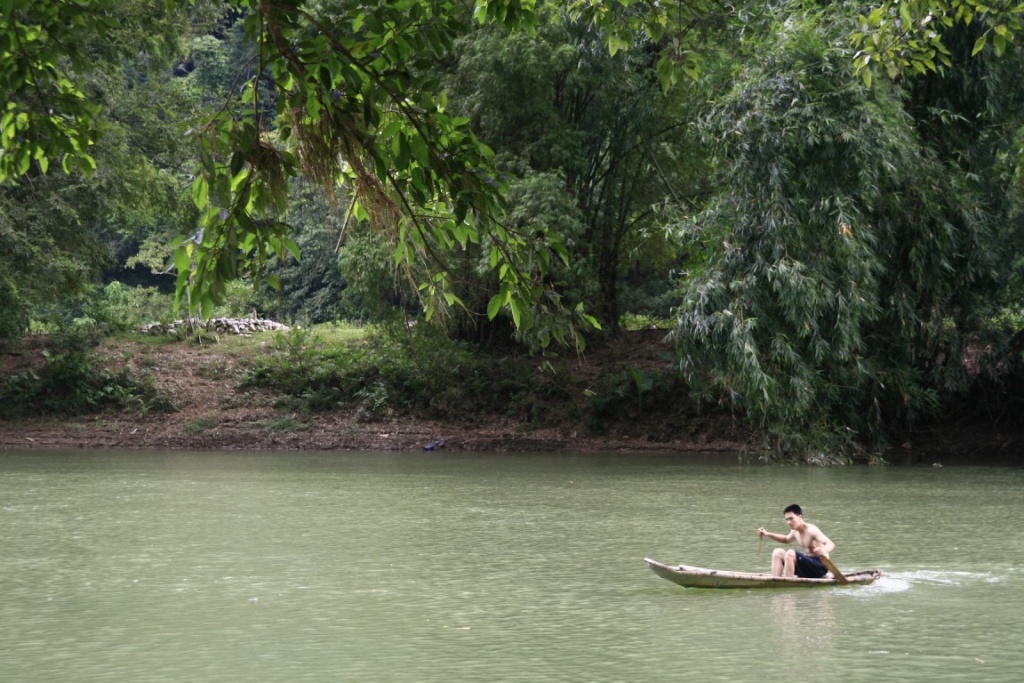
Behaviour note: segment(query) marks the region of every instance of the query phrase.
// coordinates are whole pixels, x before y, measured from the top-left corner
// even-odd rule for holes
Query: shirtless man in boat
[[[795,503],[786,507],[784,511],[784,518],[790,529],[788,534],[772,533],[762,527],[758,529],[759,536],[768,538],[779,543],[789,544],[797,540],[806,552],[800,552],[790,549],[775,548],[772,554],[772,572],[774,576],[817,578],[824,577],[828,570],[819,558],[823,555],[826,559],[836,546],[817,526],[804,520],[801,507]]]

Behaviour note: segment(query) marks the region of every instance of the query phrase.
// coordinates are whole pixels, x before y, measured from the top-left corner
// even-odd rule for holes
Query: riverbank
[[[658,410],[608,420],[599,431],[578,421],[526,419],[478,411],[468,405],[458,418],[438,420],[408,415],[370,416],[358,407],[311,413],[282,410],[273,391],[241,387],[241,378],[257,357],[273,352],[272,335],[257,335],[249,339],[225,338],[220,342],[169,341],[146,338],[103,342],[95,351],[106,368],[130,367],[146,375],[174,408],[172,412],[125,410],[68,418],[33,418],[0,422],[0,448],[125,448],[214,450],[342,450],[409,451],[427,448],[467,451],[634,451],[657,452],[702,451],[748,451],[760,448],[760,438],[740,420],[722,415],[687,417],[684,430]],[[572,392],[583,400],[594,379],[631,368],[652,368],[663,365],[667,348],[661,331],[630,332],[621,342],[570,360]],[[5,355],[3,373],[10,375],[42,364],[41,343],[29,345]]]
[[[249,338],[202,343],[146,339],[108,340],[95,349],[102,363],[111,368],[130,367],[148,377],[174,408],[171,413],[132,409],[59,419],[42,417],[0,422],[0,449],[122,449],[388,451],[421,451],[425,449],[478,452],[636,452],[659,453],[700,452],[744,453],[756,459],[763,446],[759,435],[740,417],[722,413],[683,414],[674,406],[655,406],[642,411],[625,409],[603,420],[599,429],[578,410],[539,419],[488,413],[467,405],[456,419],[432,419],[408,415],[369,415],[359,407],[313,412],[282,410],[274,392],[242,387],[241,378],[256,357],[273,352],[269,334]],[[967,462],[976,459],[1024,462],[1024,435],[1018,430],[994,429],[987,425],[946,423],[919,431],[884,456],[887,461],[917,463]],[[586,395],[601,377],[663,366],[668,348],[661,331],[628,332],[621,341],[571,360],[567,393],[585,403]],[[23,372],[43,362],[42,344],[31,344],[4,356],[4,374]]]
[[[217,415],[205,413],[193,422],[179,423],[181,415],[142,417],[106,415],[55,422],[30,420],[12,424],[0,424],[0,449],[130,448],[143,449],[232,450],[411,451],[433,450],[483,452],[609,452],[620,451],[661,453],[684,452],[753,452],[759,445],[753,440],[709,439],[705,434],[661,440],[627,434],[592,436],[561,428],[530,428],[507,419],[489,418],[458,423],[407,418],[397,418],[366,424],[350,413],[340,412],[299,418],[258,411],[224,411]]]

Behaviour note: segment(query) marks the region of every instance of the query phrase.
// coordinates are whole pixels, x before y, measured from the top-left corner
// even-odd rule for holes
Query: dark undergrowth
[[[42,354],[43,362],[36,367],[31,367],[0,377],[0,418],[7,419],[48,416],[59,417],[74,416],[112,410],[132,410],[140,413],[173,411],[175,407],[169,395],[155,385],[152,377],[126,366],[113,370],[103,367],[94,349],[97,340],[90,335],[82,333],[67,333],[52,338]]]

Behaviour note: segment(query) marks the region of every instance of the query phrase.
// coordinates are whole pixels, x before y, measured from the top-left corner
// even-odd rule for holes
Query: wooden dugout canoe
[[[824,578],[777,577],[767,573],[754,573],[719,570],[680,565],[666,565],[649,558],[645,558],[648,567],[658,575],[681,586],[703,588],[784,588],[814,586],[830,586],[839,585],[836,579],[829,573]],[[871,569],[844,574],[850,584],[869,584],[878,579],[882,574],[881,570]]]

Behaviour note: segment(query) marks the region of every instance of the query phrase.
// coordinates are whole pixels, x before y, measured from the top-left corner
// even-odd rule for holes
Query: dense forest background
[[[255,315],[306,327],[339,322],[373,326],[385,338],[421,334],[505,373],[510,354],[544,362],[609,346],[626,329],[662,329],[674,352],[658,371],[633,372],[625,400],[742,415],[778,454],[876,452],[951,414],[993,425],[1018,423],[1022,408],[1024,79],[1024,52],[1016,42],[1020,12],[966,2],[869,4],[796,1],[721,5],[711,2],[460,2],[397,0],[220,1],[104,0],[81,4],[18,1],[2,3],[0,131],[0,338],[12,350],[28,335],[123,335],[150,321]],[[37,375],[6,377],[5,396],[23,400]],[[296,395],[310,389],[291,376]]]

